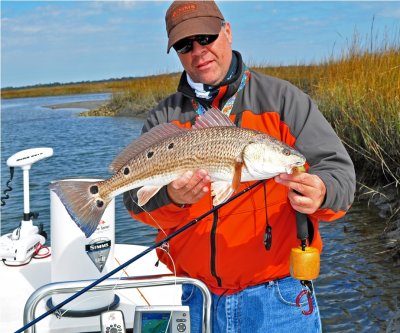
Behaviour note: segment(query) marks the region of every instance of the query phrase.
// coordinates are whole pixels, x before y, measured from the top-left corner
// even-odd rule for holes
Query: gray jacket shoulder
[[[145,120],[142,132],[147,132],[151,128],[155,126],[160,124],[169,122],[178,121],[181,123],[192,122],[196,115],[193,109],[190,98],[185,97],[181,92],[176,92],[159,102],[157,106],[149,112],[147,119]]]

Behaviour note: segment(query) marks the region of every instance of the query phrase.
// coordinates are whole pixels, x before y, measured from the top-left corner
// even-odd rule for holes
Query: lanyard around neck
[[[227,116],[229,116],[231,112],[238,93],[244,88],[250,77],[250,73],[249,69],[246,67],[243,75],[238,89],[234,95],[230,97],[223,107],[222,106],[221,112],[225,114]],[[201,104],[196,101],[196,100],[192,99],[192,104],[194,109],[198,115],[202,115],[205,114],[206,110]]]

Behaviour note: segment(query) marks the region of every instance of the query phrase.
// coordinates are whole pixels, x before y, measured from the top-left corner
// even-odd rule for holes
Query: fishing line
[[[117,285],[117,281],[120,281],[122,278],[123,272],[124,274],[124,270],[125,269],[121,270],[121,273],[118,279],[114,285],[114,286],[111,290],[111,291],[115,291]],[[108,306],[107,309],[108,312],[110,310],[110,306],[111,306],[113,302],[111,301]]]
[[[173,265],[173,271],[175,279],[175,288],[177,285],[177,275],[175,263],[171,255],[168,251],[161,247],[158,248],[160,249],[166,253],[169,257]]]
[[[169,252],[161,246],[162,247],[158,247],[167,254],[171,260],[173,265],[175,281],[175,288],[177,285],[177,277],[175,264],[173,259]],[[172,319],[172,313],[171,311],[169,318],[166,328],[164,333],[168,333],[168,329]]]
[[[71,304],[71,306],[64,310],[66,311],[62,312],[61,313],[61,309],[60,309],[57,311],[58,315],[56,315],[58,319],[60,319],[69,311],[73,310],[73,308],[85,303],[86,302],[95,298],[104,297],[101,295],[95,295],[91,297],[90,297],[75,303],[76,304]],[[123,273],[123,269],[121,272],[121,273],[114,286],[110,291],[114,291],[117,285],[117,281],[120,281],[122,277]],[[111,306],[113,302],[112,301],[108,304],[107,309],[108,312]]]
[[[96,298],[103,297],[100,295],[94,295],[94,296],[87,298],[86,299],[79,302],[77,302],[69,307],[63,312],[62,313],[59,308],[57,318],[60,319],[69,311],[73,310],[75,306],[76,307],[90,300],[92,300]],[[170,258],[172,262],[174,268],[175,286],[177,286],[176,273],[176,269],[174,261],[172,257],[168,251],[162,247],[159,247],[159,249],[163,250]],[[126,270],[127,269],[123,268],[114,286],[110,291],[114,291],[117,286],[117,282],[121,280],[122,279],[122,275],[124,274],[129,278],[130,276]],[[148,306],[152,306],[151,305],[143,294],[140,290],[139,288],[135,288],[147,304]],[[112,304],[112,302],[110,302],[107,307],[107,311],[109,311]],[[121,265],[117,258],[114,258],[118,265]]]
[[[33,320],[15,332],[16,333],[22,333],[28,328],[40,321],[64,306],[73,300],[99,284],[129,265],[147,254],[153,250],[156,249],[166,242],[180,234],[196,224],[203,219],[214,212],[252,189],[257,186],[263,183],[266,180],[259,180],[243,190],[229,198],[228,200],[223,203],[214,207],[210,210],[204,213],[200,216],[192,220],[185,225],[158,242],[154,244],[121,265],[85,287],[81,290],[62,302],[50,309],[46,312]]]
[[[144,207],[140,206],[139,207],[138,201],[136,201],[132,193],[132,191],[130,191],[129,194],[130,197],[133,202],[145,213],[153,220],[159,230],[167,237],[168,235],[166,232],[158,222],[151,214],[151,213],[147,211]],[[169,243],[165,242],[159,248],[165,252],[168,253],[169,251]],[[160,260],[158,259],[155,265],[157,268]],[[164,247],[168,247],[168,251],[165,251]],[[172,263],[174,264],[174,261],[170,255]]]
[[[76,307],[87,302],[88,301],[93,300],[91,299],[102,297],[101,295],[95,295],[93,296],[88,298],[84,300],[82,300],[78,302],[71,303],[71,306],[67,308],[62,312],[61,309],[59,309],[56,311],[56,315],[57,319],[61,319],[66,313],[74,309],[74,307]]]
[[[164,235],[167,236],[168,236],[164,229],[160,226],[156,219],[152,216],[150,212],[147,211],[144,207],[140,206],[139,207],[138,200],[137,202],[133,196],[132,192],[130,191],[129,193],[131,200],[151,218],[157,226],[159,230],[161,230]]]
[[[61,309],[57,310],[56,313],[56,317],[59,319],[61,319],[67,312],[72,310],[73,308],[85,303],[86,302],[95,298],[102,297],[101,295],[95,295],[93,296],[81,301],[74,304],[71,304],[71,306],[64,310],[66,311],[62,312],[61,313]],[[117,281],[120,281],[122,277],[123,273],[124,273],[128,276],[130,276],[126,273],[125,269],[122,269],[120,275],[111,291],[114,291],[117,285]],[[112,306],[112,301],[111,303],[109,303],[107,307],[107,311],[109,311],[111,304]],[[115,258],[116,262],[117,260],[118,265],[121,265],[117,259]]]
[[[150,304],[144,295],[141,291],[140,288],[135,288],[138,292],[144,301],[146,302],[149,307],[150,305]],[[126,276],[129,277],[130,277],[128,273],[125,269],[124,267],[123,270]],[[117,258],[114,258],[118,265],[120,266],[121,264]]]
[[[176,266],[173,258],[169,252],[169,250],[168,250],[163,247],[159,247],[157,248],[165,252],[169,257],[172,263],[173,267],[173,274],[175,278],[175,284],[173,285],[177,286],[177,279],[176,281],[177,275]],[[139,293],[142,298],[147,304],[149,306],[151,306],[150,302],[147,300],[145,296],[140,289],[141,288],[135,288]],[[123,268],[124,274],[125,272],[126,277],[130,278],[132,276],[130,276],[125,268]],[[121,265],[117,258],[114,258],[118,265]]]

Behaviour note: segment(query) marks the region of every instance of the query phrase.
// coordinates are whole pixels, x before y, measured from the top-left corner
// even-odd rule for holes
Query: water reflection
[[[324,249],[321,259],[321,273],[319,278],[316,282],[316,288],[319,298],[319,303],[323,320],[323,327],[325,332],[384,332],[390,319],[395,316],[395,312],[399,311],[400,283],[398,279],[400,272],[400,267],[395,267],[393,262],[385,252],[382,239],[382,234],[385,224],[374,209],[366,204],[356,202],[345,219],[331,223],[322,223],[320,227],[324,242]]]

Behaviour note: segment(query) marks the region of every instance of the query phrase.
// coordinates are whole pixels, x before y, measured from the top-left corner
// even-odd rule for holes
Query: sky
[[[1,87],[17,87],[58,82],[62,83],[153,75],[183,70],[175,52],[166,53],[167,41],[164,16],[171,1],[7,1],[1,0]],[[378,45],[385,39],[399,39],[400,2],[368,1],[347,2],[309,1],[217,1],[225,19],[231,23],[233,35],[233,49],[238,50],[247,64],[269,66],[320,63],[347,50],[356,34],[360,40],[360,44],[370,45],[372,35],[372,42]]]

